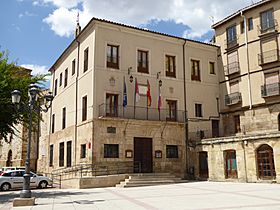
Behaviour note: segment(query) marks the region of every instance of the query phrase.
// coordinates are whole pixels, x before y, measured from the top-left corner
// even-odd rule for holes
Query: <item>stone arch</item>
[[[259,146],[256,151],[257,161],[258,178],[263,179],[275,179],[276,175],[275,168],[273,150],[273,148],[267,144],[263,144]]]
[[[6,165],[7,167],[12,166],[12,150],[9,150],[7,157]]]

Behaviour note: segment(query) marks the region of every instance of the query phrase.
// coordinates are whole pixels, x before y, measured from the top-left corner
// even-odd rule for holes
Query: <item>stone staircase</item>
[[[178,178],[173,175],[169,173],[143,173],[141,174],[137,174],[129,175],[129,178],[124,181],[120,182],[120,184],[117,184],[116,187],[132,187],[151,186],[168,184],[180,183],[184,183],[187,181],[180,178]]]

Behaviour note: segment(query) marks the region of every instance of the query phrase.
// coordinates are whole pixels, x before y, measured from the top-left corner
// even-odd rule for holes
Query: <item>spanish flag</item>
[[[148,80],[147,81],[147,106],[150,107],[152,102],[151,94],[150,89],[150,84]]]

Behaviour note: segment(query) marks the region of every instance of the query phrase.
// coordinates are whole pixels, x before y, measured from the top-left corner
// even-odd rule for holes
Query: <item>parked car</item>
[[[23,170],[11,170],[9,171],[4,171],[0,176],[0,188],[2,191],[6,191],[12,189],[22,188],[24,179],[23,176],[25,173],[25,171]],[[32,172],[30,172],[30,187],[33,188],[46,188],[47,186],[52,184],[52,180],[49,178],[44,176],[40,176]]]

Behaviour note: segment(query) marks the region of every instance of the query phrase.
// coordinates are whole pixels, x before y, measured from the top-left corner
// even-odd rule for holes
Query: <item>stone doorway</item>
[[[208,172],[208,153],[203,151],[204,152],[199,152],[199,178],[203,179],[207,179],[209,177]]]
[[[261,179],[274,179],[276,176],[274,161],[273,154],[273,150],[269,145],[265,144],[262,144],[257,150],[257,155],[258,173],[258,177]]]
[[[226,150],[225,153],[225,157],[226,165],[225,163],[226,169],[225,173],[226,177],[227,178],[236,178],[238,177],[237,172],[237,166],[236,155],[236,151],[234,150]]]
[[[137,173],[152,173],[153,171],[153,166],[152,140],[151,138],[139,138],[135,137],[134,140],[134,172]]]

